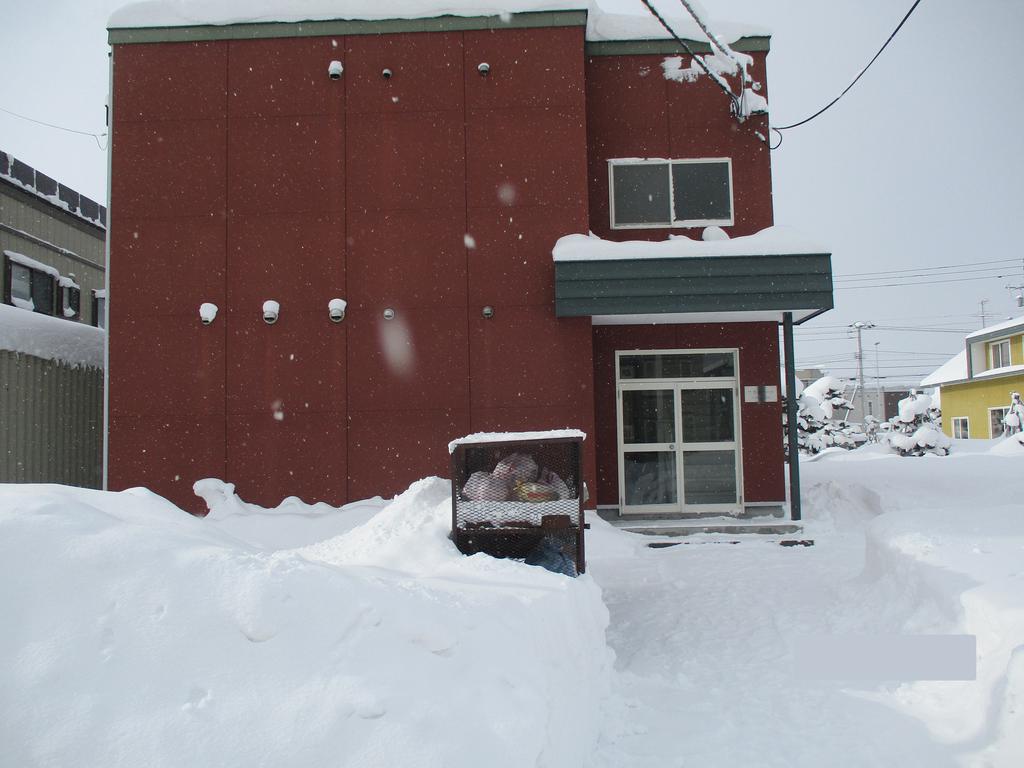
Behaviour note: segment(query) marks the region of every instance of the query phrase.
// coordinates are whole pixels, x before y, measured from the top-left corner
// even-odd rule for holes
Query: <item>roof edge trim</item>
[[[504,19],[498,15],[466,17],[450,15],[428,18],[369,20],[322,20],[291,22],[251,22],[235,24],[132,28],[109,28],[108,41],[110,45],[173,42],[202,42],[220,40],[241,40],[270,38],[384,34],[420,32],[443,32],[576,26],[587,26],[587,14],[586,10],[564,10],[514,13]]]
[[[683,52],[677,42],[671,39],[652,39],[650,40],[628,40],[588,41],[585,46],[585,51],[588,56],[646,55],[677,55]],[[733,50],[743,52],[768,52],[770,48],[770,36],[750,36],[740,38],[729,45]],[[712,52],[710,43],[703,41],[686,40],[687,43],[694,53],[705,54]]]

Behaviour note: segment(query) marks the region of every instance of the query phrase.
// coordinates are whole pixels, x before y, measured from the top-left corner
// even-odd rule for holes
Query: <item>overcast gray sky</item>
[[[836,308],[798,330],[798,363],[824,363],[838,376],[853,375],[855,343],[845,327],[857,319],[904,330],[875,330],[864,333],[866,374],[874,377],[876,341],[881,372],[888,382],[914,382],[961,348],[964,335],[924,329],[973,330],[981,326],[980,303],[984,298],[988,324],[1020,314],[1006,283],[1023,284],[1024,253],[1016,229],[1024,204],[1024,155],[1016,133],[1022,114],[1016,52],[1024,25],[1024,3],[1017,0],[924,0],[901,32],[857,86],[828,112],[805,126],[788,131],[773,158],[776,222],[795,226],[831,248],[837,281]],[[0,0],[5,33],[0,52],[0,108],[81,131],[102,133],[108,78],[105,20],[124,0]],[[803,119],[837,95],[872,56],[909,8],[913,0],[702,0],[711,18],[762,24],[773,31],[768,78],[772,123],[782,126]],[[0,112],[0,148],[100,202],[106,199],[106,155],[91,138],[42,127]],[[909,272],[857,283],[842,280],[843,276],[919,268],[932,271],[933,277],[911,277]],[[998,278],[984,262],[1015,259]],[[604,0],[610,7],[643,9],[639,0]],[[848,285],[902,283],[901,287],[850,289]],[[929,280],[959,281],[925,285],[907,284]],[[974,265],[936,271],[934,266]]]

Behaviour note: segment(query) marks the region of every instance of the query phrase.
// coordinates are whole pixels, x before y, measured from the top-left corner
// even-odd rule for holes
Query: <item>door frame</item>
[[[617,455],[619,516],[625,516],[669,514],[674,515],[704,515],[715,514],[736,515],[742,513],[744,496],[740,378],[740,357],[738,348],[685,348],[687,349],[615,350],[616,430],[616,449]],[[685,444],[681,439],[681,396],[677,393],[687,389],[732,389],[733,395],[734,446],[736,458],[736,503],[685,505],[684,467],[682,459]],[[676,441],[670,444],[635,444],[638,450],[657,451],[673,450],[676,454],[676,476],[677,502],[673,504],[658,504],[627,507],[625,503],[625,446],[622,427],[622,392],[626,390],[646,390],[673,389],[673,417]],[[700,354],[704,353],[732,353],[734,363],[734,377],[709,377],[621,379],[620,356],[680,354]],[[717,443],[695,443],[692,445],[712,449]]]

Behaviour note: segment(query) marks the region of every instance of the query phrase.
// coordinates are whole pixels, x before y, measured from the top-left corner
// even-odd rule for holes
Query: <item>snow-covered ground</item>
[[[52,486],[0,486],[0,766],[179,766],[183,765],[430,766],[1024,766],[1024,506],[1019,502],[1024,446],[1013,440],[957,442],[950,457],[900,458],[874,446],[852,452],[826,451],[803,465],[807,546],[784,547],[765,537],[700,537],[661,550],[595,519],[588,535],[588,575],[574,580],[519,563],[458,555],[446,537],[451,515],[447,482],[424,479],[392,502],[376,499],[339,509],[289,500],[271,511],[242,503],[225,484],[210,481],[200,488],[212,511],[206,519],[193,518],[143,489],[114,494]],[[974,635],[977,643],[977,680],[883,681],[815,678],[804,663],[809,642],[924,635]]]
[[[1019,484],[1024,472],[1024,445],[1009,441],[958,441],[950,457],[903,458],[874,445],[849,452],[834,448],[802,464],[806,527],[800,538],[814,539],[814,546],[783,547],[755,537],[712,537],[665,549],[644,549],[607,528],[598,528],[590,540],[592,574],[601,586],[612,617],[607,639],[617,654],[615,685],[593,766],[1024,766],[1024,509]],[[815,638],[871,638],[971,634],[977,637],[977,681],[894,682],[857,679],[808,679],[796,650]]]

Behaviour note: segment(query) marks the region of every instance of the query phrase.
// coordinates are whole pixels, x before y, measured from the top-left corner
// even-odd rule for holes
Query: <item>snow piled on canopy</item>
[[[552,252],[555,262],[711,257],[734,256],[768,256],[798,254],[825,254],[829,250],[809,240],[791,228],[784,226],[772,226],[751,235],[726,239],[696,240],[680,235],[671,235],[664,241],[633,240],[620,242],[605,240],[592,233],[567,235],[558,239]]]
[[[922,380],[920,386],[936,386],[956,381],[967,379],[967,366],[966,349],[964,349]]]
[[[0,349],[57,361],[76,367],[83,366],[102,369],[104,362],[104,330],[85,324],[42,314],[18,307],[0,304]]]
[[[1024,371],[1024,365],[1020,364],[1005,366],[978,372],[974,374],[974,378],[980,378],[1003,375],[1012,373],[1016,373]]]
[[[596,0],[395,0],[383,3],[378,0],[144,0],[126,5],[113,13],[108,22],[108,28],[133,28],[338,20],[369,20],[435,18],[445,16],[474,17],[505,17],[509,14],[534,12],[584,10],[588,12],[587,39],[593,41],[613,40],[668,39],[669,33],[640,5],[634,13],[624,13],[621,8],[604,9]],[[683,38],[702,42],[708,39],[689,15],[680,8],[661,0],[659,10],[676,32]],[[712,31],[726,44],[744,37],[769,35],[768,29],[760,26],[715,21],[710,24]],[[709,18],[695,2],[695,10],[705,19]]]
[[[0,740],[4,764],[116,766],[254,765],[463,767],[582,766],[598,735],[600,704],[606,697],[612,657],[603,637],[608,618],[599,589],[589,576],[572,579],[513,561],[459,554],[447,537],[451,511],[446,480],[424,479],[348,533],[289,550],[270,540],[265,525],[247,535],[244,506],[218,510],[208,519],[195,518],[142,488],[116,493],[37,485],[0,485],[0,612],[5,618],[0,640]],[[285,545],[311,531],[311,516],[290,515]],[[228,487],[209,483],[203,490],[215,506],[232,505]]]

